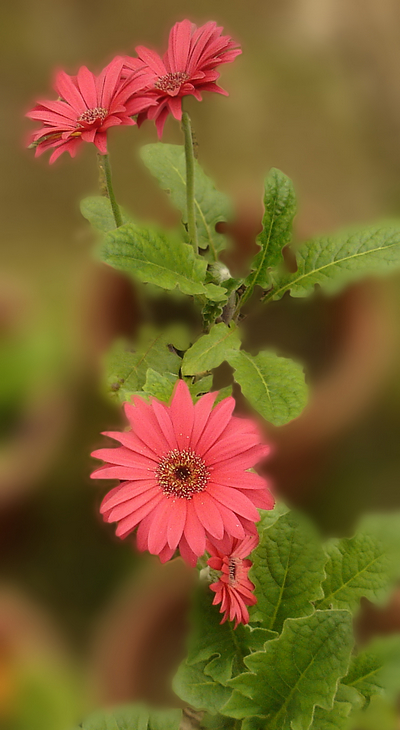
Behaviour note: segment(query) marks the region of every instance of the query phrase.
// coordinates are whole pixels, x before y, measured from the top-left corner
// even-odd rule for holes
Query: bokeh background
[[[0,23],[1,146],[0,405],[0,721],[7,730],[69,730],[75,718],[97,704],[141,698],[166,703],[173,702],[167,681],[184,650],[185,609],[191,578],[178,563],[161,569],[156,562],[137,557],[131,546],[114,540],[112,527],[103,526],[96,512],[104,490],[89,481],[90,451],[101,443],[100,432],[122,425],[120,411],[105,398],[101,386],[101,356],[114,337],[134,331],[135,300],[130,283],[92,260],[93,240],[79,210],[78,199],[97,192],[95,148],[87,144],[74,161],[65,155],[51,168],[45,156],[37,160],[24,145],[33,126],[23,115],[40,98],[52,97],[51,78],[57,66],[72,74],[84,63],[97,72],[118,53],[132,53],[136,44],[164,48],[171,25],[187,16],[198,24],[214,19],[242,44],[244,54],[222,72],[222,85],[230,91],[229,99],[210,94],[203,103],[188,102],[203,167],[234,200],[236,216],[229,226],[238,267],[245,265],[261,223],[263,178],[271,166],[279,167],[294,180],[299,199],[295,239],[400,215],[400,4],[395,0],[168,0],[17,0],[2,4]],[[317,291],[309,301],[286,298],[249,318],[245,329],[251,350],[270,345],[304,363],[310,388],[310,405],[299,419],[279,430],[265,426],[276,452],[267,467],[279,495],[311,513],[326,534],[348,534],[361,511],[400,508],[400,277],[393,276],[366,280],[329,299]],[[136,217],[172,224],[177,218],[138,158],[138,147],[157,138],[149,122],[140,129],[111,130],[109,141],[117,199]],[[400,626],[400,613],[394,600],[388,613],[368,617],[382,632]],[[179,125],[169,119],[164,141],[180,143]]]

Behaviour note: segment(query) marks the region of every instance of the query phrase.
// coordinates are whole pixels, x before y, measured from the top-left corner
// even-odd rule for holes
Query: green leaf
[[[365,519],[353,538],[332,539],[324,546],[329,558],[325,568],[327,576],[322,586],[326,597],[317,605],[322,608],[346,608],[354,612],[358,607],[360,598],[364,596],[372,601],[384,601],[395,579],[400,575],[399,515],[375,515]]]
[[[238,718],[261,715],[268,721],[265,725],[270,730],[309,730],[316,704],[326,710],[332,708],[338,680],[346,673],[353,643],[351,614],[346,611],[318,611],[309,617],[286,620],[281,637],[266,643],[264,651],[254,653],[244,660],[250,671],[229,681],[237,690],[223,709],[223,714]],[[248,698],[243,708],[241,694]]]
[[[103,233],[106,233],[115,229],[116,226],[109,198],[102,196],[91,196],[93,197],[88,197],[81,201],[80,208],[82,215],[89,221],[93,228]],[[122,211],[121,212],[123,223],[129,222],[129,216]]]
[[[256,240],[261,248],[251,264],[252,273],[248,276],[245,282],[247,287],[252,291],[256,285],[266,289],[270,286],[271,281],[269,269],[283,262],[282,251],[283,247],[291,242],[293,219],[296,213],[296,198],[292,181],[283,173],[277,169],[272,168],[265,182],[264,204],[265,210],[263,221],[263,230]]]
[[[343,684],[356,690],[368,700],[376,694],[389,699],[394,698],[397,694],[400,682],[400,636],[390,636],[383,638],[375,639],[368,647],[352,659],[347,676],[342,680]]]
[[[143,705],[139,704],[134,704],[115,708],[111,710],[99,710],[92,714],[85,720],[81,726],[83,730],[179,730],[182,714],[181,709],[166,709],[160,710],[150,709]]]
[[[107,383],[109,392],[122,401],[128,400],[131,395],[141,390],[145,384],[147,372],[149,368],[169,379],[178,375],[182,360],[171,346],[175,346],[179,350],[185,350],[188,345],[187,336],[183,327],[176,325],[161,331],[148,327],[143,328],[139,335],[137,343],[117,342],[108,355],[106,363]]]
[[[221,625],[221,615],[218,607],[212,605],[213,594],[206,585],[200,588],[196,593],[192,616],[192,629],[189,640],[187,664],[191,665],[208,660],[204,668],[204,673],[210,676],[219,683],[224,684],[232,677],[232,673],[236,674],[244,670],[243,657],[249,654],[251,650],[258,650],[263,648],[265,642],[275,637],[277,633],[260,628],[253,629],[248,626],[240,625],[234,630],[232,624],[228,621]]]
[[[204,669],[208,662],[206,661],[189,666],[185,661],[181,664],[173,681],[173,689],[179,697],[197,709],[203,709],[213,714],[219,711],[223,705],[225,705],[231,694],[232,690],[215,681],[209,676],[204,673]]]
[[[235,730],[235,720],[221,715],[211,715],[206,712],[201,721],[201,727],[210,730]]]
[[[225,358],[235,370],[234,379],[241,387],[242,392],[252,406],[267,420],[277,426],[284,424],[299,415],[306,403],[307,391],[302,367],[298,364],[289,359],[279,357],[271,353],[262,352],[255,356],[241,350],[237,352],[228,351]]]
[[[207,375],[197,380],[193,378],[189,377],[184,378],[188,386],[192,396],[194,402],[202,395],[206,394],[211,390],[213,382],[213,375]],[[193,379],[196,382],[192,382]]]
[[[176,374],[163,375],[149,367],[146,374],[146,380],[142,390],[149,395],[155,397],[164,402],[168,403],[171,398],[174,386],[178,377]]]
[[[374,695],[367,707],[360,711],[351,715],[351,721],[349,730],[398,730],[398,710],[395,702],[389,702],[380,696]]]
[[[359,230],[320,237],[305,243],[297,250],[297,273],[282,275],[278,280],[275,288],[264,300],[279,299],[287,291],[291,291],[292,297],[306,297],[317,284],[327,291],[337,291],[346,284],[370,274],[390,273],[400,267],[400,223],[389,225],[373,226]]]
[[[302,516],[292,512],[287,512],[265,529],[259,527],[260,543],[252,555],[253,566],[249,576],[255,585],[258,602],[251,612],[251,621],[261,621],[265,628],[280,632],[286,618],[295,618],[308,615],[314,611],[314,606],[310,603],[323,596],[321,584],[325,576],[324,567],[327,557],[311,523]]]
[[[361,709],[364,703],[363,697],[355,690],[342,684],[339,684],[332,710],[328,710],[317,707],[315,709],[313,722],[311,726],[311,730],[348,730],[352,724],[348,719],[354,717],[354,713]]]
[[[195,254],[191,246],[182,241],[171,232],[167,233],[146,227],[140,226],[130,222],[108,233],[103,240],[100,254],[101,260],[119,270],[125,271],[135,278],[145,283],[150,283],[167,290],[174,290],[176,286],[185,295],[203,295],[213,300],[225,297],[225,290],[213,284],[204,284],[207,264],[206,260]]]
[[[209,247],[210,258],[216,261],[218,257],[218,253],[226,247],[226,238],[215,230],[216,223],[229,219],[231,212],[231,205],[227,196],[217,191],[213,183],[205,174],[197,161],[195,161],[195,199],[196,221],[199,247],[204,248]],[[145,164],[159,182],[161,187],[169,192],[173,203],[181,211],[184,224],[187,224],[186,199],[186,171],[184,146],[157,143],[146,145],[140,149],[140,153]]]
[[[182,364],[182,373],[185,375],[191,375],[208,371],[219,366],[226,358],[227,350],[238,350],[241,344],[238,332],[238,329],[234,323],[229,326],[221,322],[212,326],[209,333],[200,337],[187,351],[184,356]]]

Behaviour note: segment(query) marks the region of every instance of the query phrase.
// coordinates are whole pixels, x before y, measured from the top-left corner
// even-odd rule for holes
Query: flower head
[[[221,572],[218,582],[210,585],[211,590],[215,592],[213,605],[221,604],[220,613],[224,614],[220,624],[224,623],[227,619],[231,621],[235,620],[235,630],[239,623],[247,624],[249,620],[248,606],[256,605],[257,600],[253,592],[255,587],[248,577],[248,572],[253,563],[246,558],[258,544],[258,536],[248,536],[244,540],[228,537],[218,543],[217,541],[207,541],[207,549],[212,557],[206,562],[212,569]]]
[[[148,404],[139,397],[134,397],[134,405],[126,403],[124,408],[132,429],[127,432],[109,432],[105,434],[120,442],[123,446],[98,450],[91,454],[107,463],[94,472],[92,478],[118,478],[122,483],[110,491],[103,500],[100,510],[107,522],[118,522],[116,535],[124,539],[137,527],[137,548],[158,555],[163,562],[169,560],[178,547],[183,558],[192,566],[205,551],[207,538],[221,541],[226,535],[243,540],[247,534],[256,533],[255,522],[259,520],[257,508],[272,509],[274,501],[263,478],[247,470],[258,462],[269,452],[269,446],[262,444],[257,427],[251,420],[231,416],[236,401],[231,397],[224,399],[213,409],[216,393],[208,393],[193,404],[188,387],[184,381],[179,379],[169,406],[153,398]]]
[[[32,145],[36,147],[36,156],[51,148],[56,148],[49,159],[51,164],[66,150],[74,157],[82,141],[94,143],[101,154],[107,154],[107,131],[110,127],[118,125],[134,125],[131,115],[137,114],[156,102],[140,93],[145,85],[145,76],[143,72],[143,64],[137,61],[128,80],[121,77],[124,60],[117,56],[97,77],[84,66],[79,69],[77,76],[70,76],[63,71],[57,72],[54,86],[59,95],[59,99],[39,102],[27,115],[30,119],[42,122],[43,126],[33,134]]]
[[[187,19],[175,24],[170,32],[168,49],[162,59],[157,53],[142,46],[135,48],[140,60],[145,64],[148,84],[147,93],[157,99],[157,105],[143,112],[138,119],[139,124],[147,118],[155,120],[159,137],[161,138],[164,125],[169,112],[180,121],[182,114],[182,96],[193,95],[198,100],[202,100],[201,91],[211,91],[226,95],[228,94],[215,82],[219,77],[216,67],[224,63],[232,62],[241,51],[231,37],[220,35],[223,29],[214,22],[209,22],[198,28]],[[138,60],[127,57],[125,59],[127,74],[134,68]]]

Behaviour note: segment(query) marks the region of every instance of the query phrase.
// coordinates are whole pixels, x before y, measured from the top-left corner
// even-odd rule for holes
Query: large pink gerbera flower
[[[257,604],[257,600],[253,592],[255,587],[248,577],[249,570],[252,565],[252,561],[245,558],[254,550],[258,543],[258,536],[248,536],[244,540],[228,537],[221,541],[212,543],[207,540],[207,549],[212,557],[206,562],[212,569],[221,572],[219,579],[216,583],[210,584],[210,589],[216,593],[212,605],[221,604],[220,611],[224,615],[220,623],[223,624],[227,619],[231,621],[235,620],[235,630],[239,623],[247,624],[249,620],[249,613],[247,607]]]
[[[118,478],[122,483],[107,494],[101,505],[101,512],[107,522],[118,522],[117,536],[124,538],[138,526],[137,539],[138,548],[158,555],[163,562],[169,560],[177,548],[189,565],[195,565],[198,557],[205,552],[206,538],[221,540],[226,534],[243,540],[248,533],[256,533],[255,522],[259,520],[257,508],[272,509],[274,501],[262,477],[247,470],[258,462],[269,452],[269,447],[261,443],[260,435],[256,426],[251,420],[231,416],[236,401],[231,397],[225,399],[212,409],[217,393],[208,393],[193,404],[188,387],[184,381],[178,380],[170,407],[154,398],[148,404],[139,397],[134,397],[134,405],[125,404],[125,411],[132,429],[127,432],[109,432],[105,434],[121,443],[122,447],[96,450],[92,455],[108,463],[91,474],[93,478]]]
[[[155,52],[141,45],[135,49],[139,57],[146,65],[148,93],[157,99],[157,106],[152,107],[139,116],[139,124],[147,118],[155,120],[159,137],[161,138],[165,122],[169,112],[180,121],[182,114],[182,96],[193,95],[198,100],[202,100],[201,91],[211,91],[226,95],[228,94],[215,82],[219,77],[216,67],[224,63],[232,62],[241,51],[230,36],[221,36],[222,27],[217,27],[216,22],[209,22],[198,28],[187,19],[175,24],[170,32],[168,50],[162,58]],[[125,60],[127,72],[134,70],[137,59],[126,57]]]
[[[116,57],[97,77],[84,66],[80,68],[77,76],[70,76],[63,71],[57,73],[54,86],[60,98],[53,101],[40,101],[26,116],[43,123],[43,127],[33,134],[32,143],[36,148],[36,156],[51,148],[56,148],[49,159],[51,164],[66,150],[74,157],[82,141],[94,143],[102,155],[107,153],[107,131],[110,127],[118,125],[135,125],[130,115],[135,115],[154,104],[154,100],[140,93],[144,87],[147,78],[143,70],[143,64],[137,60],[133,67],[129,79],[122,79],[121,72],[125,61],[120,57]]]

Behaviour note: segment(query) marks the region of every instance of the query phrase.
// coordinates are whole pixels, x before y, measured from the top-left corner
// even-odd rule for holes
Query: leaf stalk
[[[122,218],[119,206],[116,200],[112,183],[111,168],[108,155],[103,155],[98,152],[99,182],[101,194],[109,198],[115,222],[117,228],[123,224]]]
[[[196,254],[198,253],[198,245],[196,221],[195,210],[195,162],[191,122],[190,118],[188,113],[184,111],[182,115],[182,130],[184,134],[185,161],[186,163],[186,193],[187,219],[188,231],[190,242]]]

